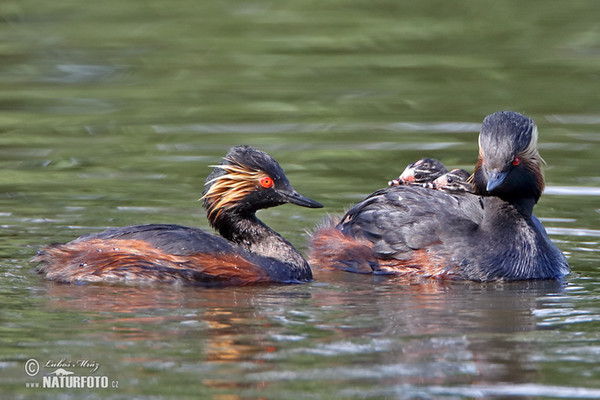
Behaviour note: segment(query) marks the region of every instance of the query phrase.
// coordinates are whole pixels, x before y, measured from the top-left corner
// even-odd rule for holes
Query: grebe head
[[[258,210],[288,203],[311,208],[319,208],[324,206],[317,202],[301,195],[292,187],[279,163],[266,153],[249,146],[237,146],[232,148],[219,165],[215,165],[211,174],[207,177],[202,199],[211,225],[215,226],[216,221],[225,213],[236,213],[242,215],[254,214]]]
[[[484,119],[479,136],[479,159],[475,169],[474,180],[477,192],[483,195],[497,196],[508,202],[517,202],[521,199],[529,199],[536,203],[544,189],[544,180],[541,168],[543,161],[538,152],[537,145],[538,132],[535,123],[530,119],[518,113],[509,111],[502,111],[489,115]]]

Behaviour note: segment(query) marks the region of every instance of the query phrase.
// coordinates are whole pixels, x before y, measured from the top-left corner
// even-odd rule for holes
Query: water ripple
[[[502,384],[498,385],[482,385],[460,386],[431,386],[425,389],[415,388],[416,391],[438,395],[447,395],[462,396],[471,398],[504,397],[525,397],[529,396],[555,398],[580,399],[596,399],[600,398],[600,389],[560,386],[555,386],[539,384],[513,384],[507,385]],[[401,386],[398,390],[402,394],[411,393],[416,394],[411,390]]]
[[[398,396],[402,398],[438,399],[440,396],[449,397],[459,396],[462,398],[480,398],[537,397],[559,398],[576,399],[596,399],[600,398],[600,389],[562,386],[555,386],[539,384],[507,384],[493,385],[476,384],[467,386],[429,386],[425,387],[413,385],[400,385],[390,388],[372,389],[372,390],[361,388],[360,393],[353,389],[348,389],[340,391],[340,397],[353,397],[358,395],[359,398],[368,398],[393,397]]]
[[[188,132],[201,133],[226,133],[249,134],[265,133],[276,134],[309,132],[355,132],[381,130],[396,132],[420,132],[443,133],[466,132],[478,132],[480,128],[480,123],[464,122],[435,122],[431,123],[413,122],[384,123],[363,123],[343,124],[321,123],[265,123],[243,124],[198,124],[176,125],[154,125],[153,128],[156,133],[165,134]]]
[[[567,228],[551,227],[547,227],[546,229],[549,235],[553,235],[576,236],[583,236],[600,237],[600,230],[589,229],[575,228]]]
[[[600,115],[572,115],[562,114],[564,115],[557,114],[551,115],[545,117],[550,122],[561,124],[571,125],[575,124],[580,125],[593,125],[600,124]]]
[[[441,378],[451,375],[477,375],[477,365],[474,363],[455,363],[438,361],[421,363],[416,362],[406,363],[398,363],[383,365],[370,365],[367,369],[364,365],[321,368],[297,371],[267,371],[248,374],[246,377],[252,381],[284,381],[307,380],[311,381],[320,380],[341,380],[339,379],[352,380],[356,379],[365,380],[379,380],[383,378],[396,378],[400,376],[425,376]]]
[[[573,195],[596,196],[600,196],[600,188],[594,187],[565,186],[549,186],[544,190],[544,194],[549,195]]]

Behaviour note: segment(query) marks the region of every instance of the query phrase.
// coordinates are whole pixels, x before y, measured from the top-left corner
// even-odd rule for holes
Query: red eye
[[[260,181],[260,185],[265,188],[271,188],[273,185],[273,179],[269,177],[263,177]]]
[[[520,164],[520,160],[519,157],[515,156],[512,162],[512,165],[515,166],[519,165]]]

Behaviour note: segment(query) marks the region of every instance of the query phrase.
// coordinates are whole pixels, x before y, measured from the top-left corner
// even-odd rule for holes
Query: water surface
[[[600,42],[598,2],[452,2],[298,2],[113,1],[87,3],[65,0],[38,2],[27,0],[0,4],[0,86],[0,222],[2,229],[0,245],[0,380],[3,395],[13,398],[213,398],[218,399],[381,398],[600,398],[600,251],[600,179],[597,156],[600,152]],[[198,199],[210,167],[235,144],[251,144],[277,157],[297,191],[325,204],[325,210],[310,210],[289,205],[259,212],[261,218],[305,252],[307,234],[327,213],[335,215],[397,176],[408,162],[432,156],[451,166],[471,169],[476,160],[478,126],[485,115],[504,108],[522,112],[535,119],[540,129],[540,151],[546,162],[546,192],[535,210],[555,242],[567,256],[574,272],[562,282],[492,283],[408,282],[393,278],[315,271],[316,281],[303,285],[208,289],[178,287],[63,285],[43,281],[29,260],[41,245],[64,241],[111,226],[148,223],[174,223],[208,228]],[[95,374],[109,377],[111,387],[102,390],[29,388],[62,361],[97,363]],[[41,372],[32,378],[24,373],[28,359],[39,360]],[[70,369],[80,375],[92,369],[78,366]]]

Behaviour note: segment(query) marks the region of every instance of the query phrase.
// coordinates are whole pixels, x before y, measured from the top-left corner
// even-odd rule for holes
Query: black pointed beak
[[[300,206],[310,208],[322,208],[323,206],[322,204],[304,196],[293,190],[287,191],[281,191],[279,192],[284,198],[287,202]]]
[[[493,192],[493,191],[503,183],[508,173],[507,172],[503,172],[496,169],[494,169],[488,173],[488,180],[486,190],[489,193]]]

